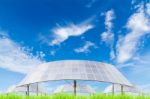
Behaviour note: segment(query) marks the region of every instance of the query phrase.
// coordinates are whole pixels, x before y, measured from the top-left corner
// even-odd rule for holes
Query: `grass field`
[[[98,95],[99,94],[95,95],[85,96],[76,95],[78,96],[63,94],[52,95],[46,96],[28,96],[16,95],[10,94],[12,95],[0,95],[0,99],[150,99],[150,96],[139,96],[125,95],[100,95],[102,94]]]

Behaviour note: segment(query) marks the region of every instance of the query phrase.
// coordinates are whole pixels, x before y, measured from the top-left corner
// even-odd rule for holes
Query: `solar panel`
[[[112,65],[104,63],[94,61],[80,60],[64,60],[62,61],[57,61],[45,63],[38,66],[32,72],[28,74],[25,78],[20,84],[21,85],[29,84],[32,83],[45,81],[58,80],[66,80],[64,79],[71,80],[91,80],[98,81],[115,83],[125,85],[132,86],[132,85],[117,69]]]

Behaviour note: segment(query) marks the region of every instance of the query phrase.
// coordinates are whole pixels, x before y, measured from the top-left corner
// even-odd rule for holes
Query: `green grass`
[[[41,96],[43,95],[37,96],[33,95],[35,96],[30,96],[16,95],[10,94],[8,95],[0,95],[0,99],[150,99],[150,96],[140,96],[126,95],[110,95],[98,94],[85,96],[79,95],[76,96],[68,94],[63,94],[49,95],[45,95]]]

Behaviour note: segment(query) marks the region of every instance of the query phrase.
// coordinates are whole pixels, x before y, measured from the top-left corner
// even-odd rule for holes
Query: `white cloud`
[[[146,8],[147,6],[146,12],[149,16],[150,14],[150,3],[147,3]]]
[[[90,2],[89,3],[84,6],[88,8],[89,8],[93,7],[91,6],[98,0],[90,0]]]
[[[113,25],[112,21],[115,19],[115,15],[113,10],[111,10],[107,11],[104,15],[105,15],[105,25],[106,31],[101,34],[101,40],[110,46],[111,51],[110,52],[110,57],[113,59],[115,56],[113,47],[114,41],[114,33],[112,31]]]
[[[56,52],[55,50],[51,50],[50,53],[50,55],[55,56]]]
[[[136,3],[136,0],[132,0],[131,3],[132,5]]]
[[[149,63],[150,55],[150,51],[148,52],[146,52],[146,53],[139,56],[136,56],[132,61],[124,63],[118,65],[118,68],[122,69],[126,68],[130,69],[128,71],[127,77],[128,75],[128,79],[129,79],[134,83],[139,84],[137,85],[142,85],[142,88],[145,90],[150,89],[150,86],[145,85],[150,83],[149,77],[150,79],[149,71],[150,73],[150,61]],[[137,78],[139,79],[134,79]],[[150,90],[148,90],[149,91],[150,93]],[[146,86],[148,87],[145,87]]]
[[[137,11],[133,14],[131,16],[128,20],[126,27],[129,32],[124,36],[120,36],[120,38],[117,45],[117,62],[118,68],[123,69],[127,69],[128,73],[126,75],[131,82],[132,80],[132,83],[135,83],[139,85],[145,90],[150,92],[150,88],[149,83],[150,83],[149,79],[150,77],[149,73],[150,69],[150,61],[149,63],[150,56],[150,52],[144,52],[144,54],[141,54],[137,53],[138,49],[143,46],[142,43],[144,41],[141,41],[145,36],[150,34],[150,17],[148,12],[148,7],[144,9],[143,5],[142,3],[138,5],[138,7]],[[134,79],[134,78],[138,78],[139,79]]]
[[[26,73],[34,67],[41,63],[42,63],[42,62],[37,55],[36,57],[31,54],[28,49],[26,51],[26,48],[22,47],[21,46],[10,39],[6,37],[0,37],[0,68],[8,69],[8,70],[21,73],[25,74]]]
[[[106,31],[107,32],[103,32],[101,35],[101,37],[102,41],[103,41],[109,44],[110,43],[112,43],[114,36],[114,34],[110,32]]]
[[[39,39],[40,43],[49,44],[50,40],[49,35],[42,35],[41,32],[38,36],[38,41]]]
[[[0,38],[2,38],[9,37],[8,33],[4,31],[1,31],[0,29]]]
[[[129,19],[127,23],[126,28],[128,29],[129,33],[127,33],[125,37],[121,37],[119,41],[118,40],[117,51],[117,61],[118,63],[122,63],[127,61],[131,59],[133,57],[139,46],[138,45],[140,41],[141,38],[147,34],[150,33],[150,20],[146,15],[146,13],[144,13],[144,9],[142,4],[141,6],[137,11],[137,12],[132,15]]]
[[[111,10],[107,11],[104,15],[105,15],[105,25],[106,31],[101,34],[101,40],[107,43],[112,43],[112,41],[114,38],[114,34],[112,33],[113,23],[112,22],[114,18],[115,20],[115,15],[113,10]]]
[[[109,31],[111,31],[112,27],[113,27],[112,20],[115,19],[114,11],[112,10],[108,10],[110,11],[107,11],[105,15],[106,15],[105,20],[106,29]]]
[[[97,48],[97,46],[93,43],[89,41],[86,41],[84,46],[83,46],[79,48],[74,49],[75,52],[80,53],[89,53],[90,52],[90,48]]]
[[[37,55],[39,58],[43,58],[47,55],[42,51],[38,51],[37,54]]]
[[[53,29],[52,30],[53,34],[54,32],[54,39],[48,44],[52,46],[54,45],[58,45],[68,39],[69,37],[74,36],[79,36],[83,34],[94,27],[94,26],[88,23],[84,22],[85,23],[77,24],[78,25],[71,23],[66,26],[59,26]]]

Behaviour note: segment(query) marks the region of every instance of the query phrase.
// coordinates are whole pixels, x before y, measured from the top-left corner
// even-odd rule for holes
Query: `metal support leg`
[[[27,86],[27,96],[29,96],[29,83]]]
[[[36,90],[38,96],[39,93],[39,87],[37,82],[37,89]]]
[[[123,89],[123,85],[121,85],[121,92],[122,96],[124,93]]]
[[[114,84],[112,84],[112,93],[114,96]]]
[[[73,85],[74,91],[74,95],[76,95],[76,93],[77,81],[75,79],[73,83],[75,83]]]

